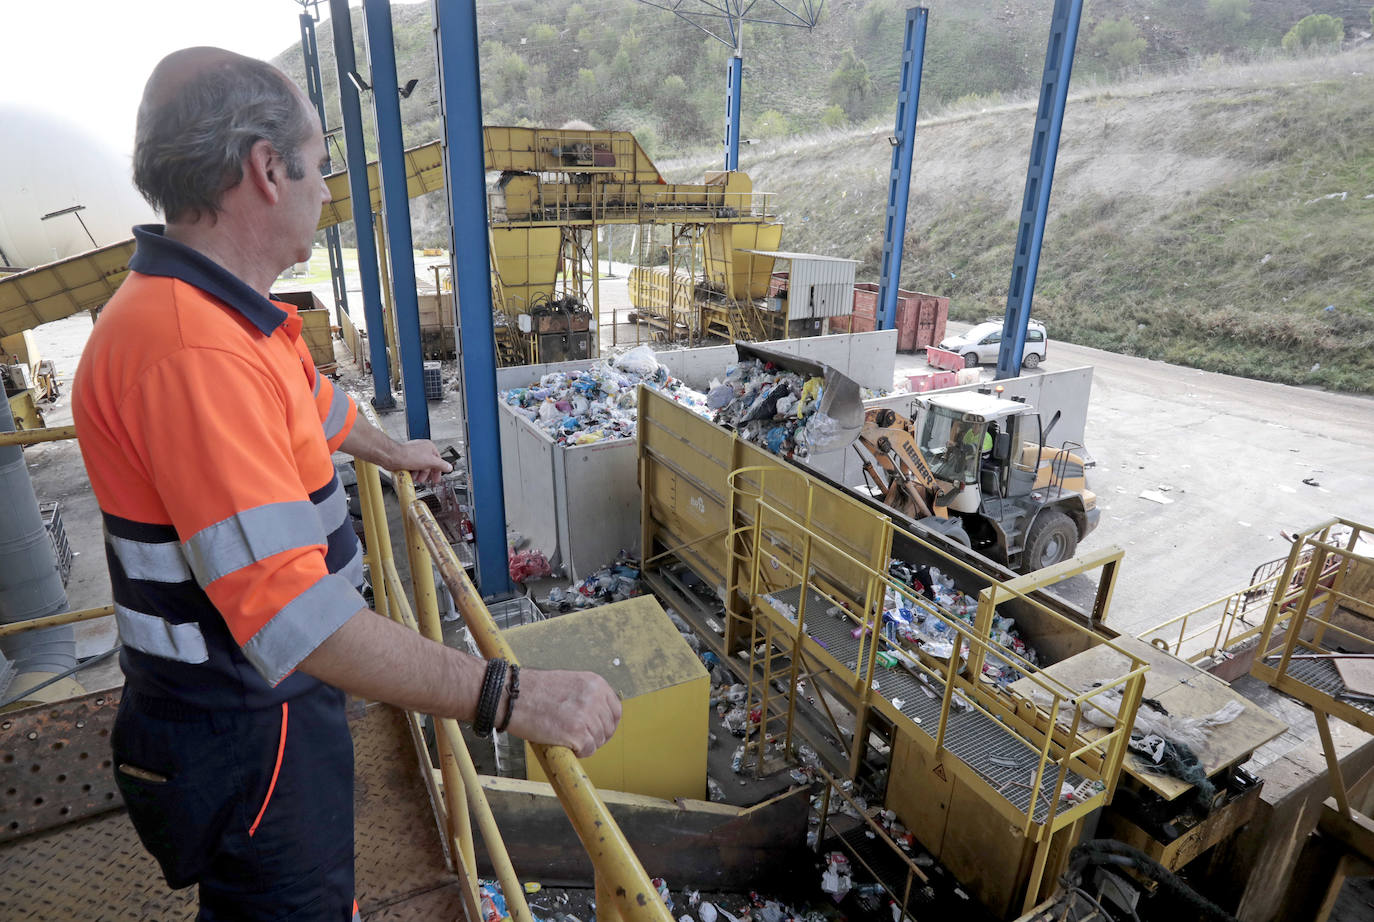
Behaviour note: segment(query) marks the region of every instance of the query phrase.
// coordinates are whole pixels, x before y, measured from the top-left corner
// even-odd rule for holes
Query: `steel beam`
[[[373,406],[380,410],[395,408],[395,398],[391,393],[378,268],[378,256],[375,245],[359,94],[350,74],[357,72],[348,0],[329,0],[338,77],[341,110],[344,127],[349,186],[353,212],[358,260],[374,387]]]
[[[363,0],[364,29],[371,81],[377,140],[382,209],[388,242],[385,255],[389,266],[407,430],[410,439],[430,438],[430,423],[423,379],[423,361],[413,247],[392,20],[389,0]]]
[[[928,16],[928,11],[924,6],[907,9],[899,91],[884,231],[884,244],[881,266],[877,330],[895,328],[897,293],[899,289],[912,167],[914,141]]]
[[[485,596],[504,595],[511,590],[506,545],[506,524],[500,452],[493,311],[476,12],[474,4],[463,0],[433,0],[446,185],[449,194],[452,271],[458,298],[458,330],[465,415],[469,494],[472,500],[477,541],[476,566],[479,587]]]
[[[1015,378],[1020,372],[1041,249],[1048,212],[1053,175],[1065,109],[1076,40],[1084,0],[1055,0],[1026,182],[995,379]]]
[[[730,59],[727,66],[727,92],[724,147],[725,147],[725,171],[734,171],[738,169],[740,129],[742,65],[742,58],[738,50]]]
[[[303,11],[300,16],[302,49],[307,87],[307,93],[319,116],[322,131],[328,131],[314,15]],[[348,314],[346,283],[338,227],[331,225],[325,229],[326,248],[329,260],[331,281],[335,304],[335,323],[342,326],[341,314]],[[332,158],[326,170],[327,174],[333,172]],[[330,157],[326,143],[326,157]]]

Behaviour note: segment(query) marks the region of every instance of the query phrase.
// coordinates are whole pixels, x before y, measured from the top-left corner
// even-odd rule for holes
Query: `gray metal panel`
[[[542,550],[552,561],[558,553],[558,521],[554,477],[553,453],[556,447],[551,440],[507,405],[501,404],[502,473],[505,490],[505,503],[508,526],[528,538],[527,548]]]
[[[823,259],[796,256],[791,259],[788,283],[788,320],[849,315],[853,310],[853,289],[857,262],[851,260]]]
[[[622,548],[637,552],[640,538],[639,510],[641,502],[637,476],[637,452],[635,439],[623,439],[558,450],[559,467],[560,548],[563,552],[563,564],[573,579],[582,579],[613,560]]]

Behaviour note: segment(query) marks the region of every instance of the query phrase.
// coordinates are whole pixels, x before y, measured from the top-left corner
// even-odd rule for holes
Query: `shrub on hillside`
[[[1303,18],[1282,38],[1282,48],[1291,51],[1334,44],[1340,42],[1344,35],[1343,21],[1339,18],[1324,14],[1314,14]]]
[[[1102,20],[1095,26],[1087,42],[1088,50],[1093,54],[1103,58],[1108,66],[1114,70],[1137,65],[1147,44],[1145,39],[1139,35],[1138,27],[1128,18]]]
[[[1208,18],[1223,28],[1240,28],[1247,24],[1251,17],[1251,0],[1208,0],[1207,5]]]

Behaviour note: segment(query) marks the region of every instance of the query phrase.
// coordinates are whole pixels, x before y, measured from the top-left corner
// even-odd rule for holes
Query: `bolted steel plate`
[[[122,807],[112,770],[109,738],[119,703],[119,690],[112,689],[48,704],[40,704],[0,714],[0,843]]]

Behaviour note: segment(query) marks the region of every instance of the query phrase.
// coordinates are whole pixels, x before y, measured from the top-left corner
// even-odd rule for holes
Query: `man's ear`
[[[275,204],[280,198],[282,185],[287,178],[284,162],[270,142],[262,138],[251,146],[244,165],[245,179],[271,204]]]

